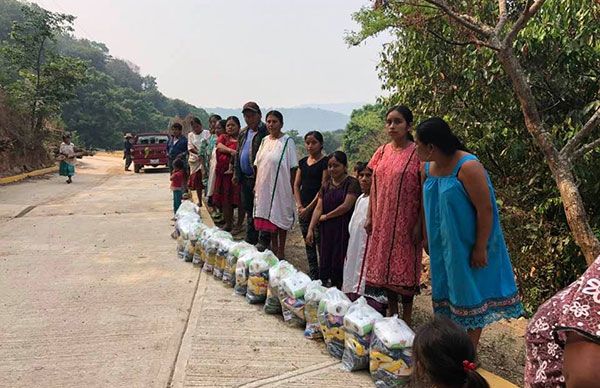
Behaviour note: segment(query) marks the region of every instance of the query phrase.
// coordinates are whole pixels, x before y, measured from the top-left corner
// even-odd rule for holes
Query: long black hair
[[[309,131],[309,132],[305,134],[304,139],[305,143],[309,136],[312,136],[321,146],[321,150],[323,150],[324,146],[324,138],[321,132],[315,130],[313,131]]]
[[[476,352],[474,345],[465,331],[447,318],[438,316],[431,321],[422,326],[418,331],[413,342],[413,358],[415,366],[415,377],[420,378],[428,378],[432,383],[457,388],[489,388],[487,381],[475,370]]]
[[[392,112],[395,111],[402,115],[404,119],[410,127],[413,123],[413,114],[411,110],[407,107],[403,105],[397,105],[392,107],[386,112],[385,116],[387,120],[387,116]],[[414,138],[410,130],[407,133],[407,139],[414,142]]]
[[[283,115],[279,111],[275,110],[271,110],[266,114],[265,119],[266,119],[270,116],[275,116],[280,122],[283,127],[284,122]]]
[[[234,121],[237,125],[239,127],[241,127],[241,124],[239,118],[235,116],[229,116],[228,118],[227,116],[226,122],[228,122],[230,120]]]
[[[417,139],[422,143],[426,145],[432,144],[439,148],[445,155],[453,155],[457,150],[468,151],[460,140],[451,130],[449,126],[442,118],[436,117],[432,117],[419,124],[416,130]]]
[[[334,158],[335,159],[344,166],[347,167],[348,165],[348,159],[346,154],[342,151],[337,150],[328,155],[327,159],[329,162],[329,160]]]

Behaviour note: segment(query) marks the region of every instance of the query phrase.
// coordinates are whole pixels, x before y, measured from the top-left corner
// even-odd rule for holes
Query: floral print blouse
[[[526,335],[526,347],[525,386],[538,388],[545,387],[565,387],[565,379],[562,373],[564,348],[566,341],[566,333],[570,331],[575,332],[590,341],[600,345],[600,258],[599,256],[583,275],[576,281],[544,303],[530,321]]]

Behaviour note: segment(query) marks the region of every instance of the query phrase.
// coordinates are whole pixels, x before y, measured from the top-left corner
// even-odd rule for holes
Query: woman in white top
[[[266,116],[266,125],[270,135],[265,137],[262,142],[255,158],[256,177],[254,211],[253,211],[256,230],[271,233],[271,250],[282,260],[285,256],[285,244],[287,233],[292,227],[296,219],[294,204],[293,188],[295,175],[298,164],[295,144],[292,138],[282,132],[283,122],[283,115],[277,111],[270,111]]]
[[[71,138],[70,134],[65,134],[63,137],[63,141],[60,146],[59,151],[60,162],[59,173],[60,176],[66,176],[67,178],[66,184],[72,183],[72,178],[75,174],[75,170],[76,156],[73,143],[71,143]]]

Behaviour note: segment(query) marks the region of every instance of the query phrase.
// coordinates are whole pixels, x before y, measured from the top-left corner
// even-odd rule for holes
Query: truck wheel
[[[135,173],[139,173],[142,167],[143,166],[135,164],[134,167],[134,171]]]

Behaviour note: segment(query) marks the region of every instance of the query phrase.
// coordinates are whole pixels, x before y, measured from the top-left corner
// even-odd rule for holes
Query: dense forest
[[[382,84],[388,95],[378,103],[354,111],[344,136],[343,147],[353,160],[368,160],[378,145],[387,140],[384,125],[385,108],[400,103],[410,106],[415,115],[415,124],[431,116],[439,116],[446,119],[488,170],[495,185],[504,229],[527,310],[533,312],[541,302],[579,276],[586,267],[586,260],[567,223],[563,198],[540,146],[531,135],[508,74],[503,68],[496,51],[479,42],[471,43],[463,26],[450,20],[443,10],[422,2],[386,1],[375,9],[363,8],[354,15],[361,29],[347,35],[348,44],[355,45],[383,31],[390,33],[393,38],[383,49],[378,67]],[[599,82],[600,40],[597,32],[600,4],[592,1],[548,0],[536,16],[520,32],[514,44],[514,52],[534,97],[547,138],[553,138],[553,147],[562,147],[585,128],[590,129],[588,145],[563,157],[570,162],[592,231],[600,237],[600,170],[597,165],[600,151],[599,130],[592,125],[600,104]],[[498,13],[496,1],[482,1],[476,6],[461,10],[486,23],[495,23]],[[513,2],[507,22],[514,23],[524,2]]]
[[[189,114],[198,116],[206,123],[208,114],[203,110],[181,100],[167,98],[157,88],[155,77],[148,75],[141,75],[137,66],[129,61],[111,56],[105,44],[84,39],[77,39],[72,34],[73,16],[49,12],[36,5],[13,0],[0,0],[0,101],[4,119],[2,138],[5,151],[10,145],[13,149],[40,148],[42,142],[55,130],[72,131],[81,146],[112,149],[121,147],[124,132],[165,130],[173,116],[185,117]]]

